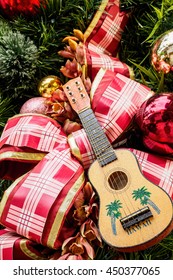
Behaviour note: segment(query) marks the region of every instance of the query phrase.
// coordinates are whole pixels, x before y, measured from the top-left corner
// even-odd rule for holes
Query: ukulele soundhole
[[[111,189],[116,190],[120,190],[124,188],[127,184],[128,182],[128,178],[126,174],[122,171],[116,171],[112,173],[111,174],[108,179],[108,182],[111,188]]]

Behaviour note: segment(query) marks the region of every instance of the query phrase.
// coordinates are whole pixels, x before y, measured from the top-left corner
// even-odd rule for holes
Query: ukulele
[[[143,176],[141,172],[136,158],[133,153],[126,149],[121,148],[114,150],[96,118],[91,108],[89,96],[80,77],[78,77],[68,81],[63,87],[63,89],[72,107],[77,113],[86,132],[91,145],[95,154],[96,159],[91,165],[88,171],[88,175],[89,179],[99,196],[99,216],[98,225],[100,233],[104,241],[118,250],[127,252],[143,250],[159,242],[170,233],[173,228],[173,207],[172,202],[168,194],[162,189],[152,183]]]

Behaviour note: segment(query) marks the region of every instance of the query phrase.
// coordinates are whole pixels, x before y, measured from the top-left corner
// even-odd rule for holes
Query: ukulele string
[[[126,193],[129,202],[131,202],[130,209],[132,207],[133,210],[134,208],[134,212],[141,209],[138,207],[136,210],[134,207],[134,202],[132,201],[131,203],[132,197],[131,195],[130,198],[127,191],[127,195]],[[109,121],[103,129],[106,129],[108,131],[111,129],[112,130],[111,124],[113,127],[114,125],[110,119]],[[123,172],[120,172],[120,175],[118,174],[120,178],[119,177],[120,181],[120,184],[122,182],[121,186],[122,186],[123,188],[124,184],[122,181],[124,180],[123,177],[121,181],[121,176],[123,176]],[[112,147],[113,150],[113,147],[111,146]],[[111,142],[110,144],[111,145]]]
[[[98,146],[99,141],[95,142],[96,136],[94,133],[94,131],[92,125],[88,126],[89,122],[85,122],[84,119],[87,115],[84,117],[83,115],[82,119],[80,114],[79,116],[80,118],[87,135],[88,135],[89,139],[91,142],[91,146],[92,146],[97,159],[101,162],[102,162],[105,160],[105,156],[104,152],[107,150],[106,148],[110,148],[114,153],[114,151],[106,135],[105,134],[106,140],[107,142],[108,140],[108,144],[107,146],[104,150],[99,153],[100,152],[100,148]],[[124,191],[122,190],[121,194],[112,190],[111,192],[113,195],[114,199],[118,198],[119,201],[123,201],[122,202],[126,208],[122,208],[122,209],[124,216],[130,215],[132,211],[130,209],[126,201],[125,194],[124,196]],[[115,183],[118,191],[119,191],[124,188],[123,183],[121,177],[120,178],[119,173],[117,173],[121,186],[118,185],[114,178],[109,180],[111,181],[111,185],[115,185]],[[95,116],[93,112],[94,111],[90,111],[89,114],[96,122],[100,130],[101,128],[101,135],[104,135],[103,129],[102,129]],[[107,181],[107,174],[105,174],[104,169],[105,168],[101,167],[106,181]],[[135,209],[132,203],[131,207],[134,211],[135,213]],[[130,197],[129,200],[130,202]]]
[[[129,205],[127,205],[125,197],[123,193],[125,187],[123,181],[124,180],[123,173],[119,172],[117,172],[118,182],[120,182],[120,186],[116,179],[114,179],[114,176],[110,178],[111,184],[115,184],[116,188],[118,191],[115,190],[115,194],[113,190],[112,192],[114,199],[118,199],[122,201],[122,205],[124,204],[127,209],[127,211],[124,208],[121,208],[121,214],[125,213],[124,214],[124,217],[126,217],[130,214],[134,211],[134,213],[141,210],[141,208],[140,206],[136,207],[134,202],[131,202],[132,198],[132,196],[129,197],[128,191],[126,194],[126,197],[129,202],[130,206],[130,208],[129,209]],[[139,230],[140,228],[140,243],[144,243],[147,241],[146,237],[155,236],[157,231],[158,233],[159,231],[159,225],[150,221],[149,224],[151,226],[147,226],[147,223],[144,219],[143,223],[140,224],[140,221],[138,224],[138,222],[132,226],[134,232]],[[108,175],[107,172],[104,172],[104,167],[102,167],[102,170],[106,179]],[[116,164],[112,162],[115,167],[111,169],[117,170],[117,166]],[[105,154],[101,155],[100,161],[104,160],[104,155]],[[127,212],[128,211],[129,212],[128,214]],[[137,227],[134,226],[136,225]],[[121,191],[122,189],[122,193]],[[137,228],[138,226],[138,230]]]
[[[153,228],[153,224],[149,225],[152,227],[148,227],[144,230],[152,231],[154,234],[155,230],[155,226],[158,226],[156,225],[154,226],[154,230]],[[141,207],[139,206],[138,205],[137,210],[135,209],[134,213],[136,211],[138,211],[142,210],[141,209]],[[128,192],[127,191],[127,196],[129,201],[131,202],[131,199],[131,198],[133,198],[128,196]],[[108,128],[106,129],[110,129],[109,128],[111,121],[107,124]],[[133,202],[130,204],[133,205]],[[138,161],[136,157],[137,163]],[[141,231],[141,235],[142,237],[142,233]],[[139,166],[138,168],[140,169]],[[121,172],[120,175],[121,177]]]
[[[114,176],[110,177],[110,185],[114,185],[116,186],[115,190],[116,194],[116,198],[117,198],[123,202],[124,200],[124,204],[127,209],[127,211],[125,211],[123,208],[123,211],[126,217],[127,217],[128,214],[132,214],[133,210],[134,212],[134,213],[138,210],[140,211],[141,208],[139,206],[136,210],[136,207],[134,207],[134,203],[131,202],[132,197],[130,196],[129,198],[129,194],[130,193],[126,192],[126,198],[128,199],[125,199],[124,194],[124,189],[126,186],[126,184],[124,182],[125,179],[123,174],[124,174],[123,172],[119,171],[117,173],[116,171],[117,178],[114,178]],[[149,227],[146,227],[145,232],[146,235],[146,231],[150,231],[154,232],[153,230],[153,226]],[[144,243],[145,239],[145,235],[143,233],[143,231],[140,231],[141,238],[143,241]],[[99,155],[101,156],[100,161],[104,160],[104,154]],[[114,164],[115,168],[115,170],[117,169],[117,165],[116,164],[112,162]],[[113,190],[112,192],[114,199],[115,197],[114,191]],[[129,201],[130,207],[127,203],[126,200]],[[102,168],[104,173],[104,168]],[[105,176],[106,177],[107,177],[106,173]],[[118,192],[116,191],[117,189],[118,191]],[[128,210],[129,213],[127,213]],[[117,180],[118,177],[118,182]],[[121,191],[122,189],[122,193]],[[111,147],[112,149],[112,146]]]
[[[116,186],[115,190],[121,191],[120,197],[121,196],[123,198],[124,202],[125,205],[129,212],[130,213],[125,213],[126,217],[129,214],[131,214],[131,212],[130,208],[131,208],[135,211],[136,209],[132,206],[135,204],[132,204],[129,209],[129,207],[124,196],[124,190],[125,186],[124,183],[125,177],[123,177],[127,175],[122,176],[124,175],[122,174],[125,174],[122,170],[116,171],[116,176],[117,174],[118,181],[115,176],[111,176],[109,180],[112,181],[109,183],[111,183],[110,185],[114,186],[114,185]],[[108,152],[109,152],[109,147],[110,149],[111,154],[112,152],[115,153],[113,147],[112,148],[111,144],[106,135],[105,135],[107,139],[109,144],[108,148]],[[106,150],[106,148],[104,152],[100,154],[100,161],[103,162],[104,160],[105,155],[104,153]],[[127,193],[126,195],[128,199],[128,201],[132,201],[131,200]],[[103,128],[101,128],[101,129],[104,134]],[[115,169],[115,170],[117,169],[117,165]],[[111,192],[114,194],[114,191]],[[107,177],[106,175],[105,173],[105,177]],[[98,124],[99,126],[101,125],[99,124]],[[114,189],[113,187],[112,189]],[[95,118],[95,115],[94,116]],[[113,162],[112,163],[113,165]],[[127,180],[128,182],[128,179]],[[117,193],[118,195],[118,192]]]
[[[115,201],[117,199],[123,203],[121,204],[125,206],[121,208],[120,209],[121,216],[125,215],[122,218],[126,217],[134,212],[134,213],[138,210],[140,210],[140,208],[136,209],[136,207],[134,207],[134,203],[131,203],[131,197],[130,198],[127,191],[126,196],[126,198],[125,199],[124,193],[124,189],[125,187],[123,182],[124,178],[122,179],[121,175],[124,173],[119,172],[121,173],[116,172],[118,179],[118,184],[117,181],[114,177],[110,177],[110,183],[113,187],[114,184],[116,186],[116,190],[112,189],[112,194]],[[154,233],[153,226],[149,227],[145,227],[145,232],[142,231],[144,230],[140,230],[140,238],[142,241],[142,243],[145,243],[145,237],[148,231],[148,236],[150,236],[150,231],[152,231],[154,236]],[[107,173],[109,172],[105,172],[105,168],[100,166],[100,169],[101,167],[103,173],[106,180],[107,181],[108,174]],[[101,162],[105,159],[104,157],[104,153],[103,153],[98,157],[97,155],[98,160]],[[116,166],[112,169],[117,170],[117,166],[116,164],[112,162],[113,166]],[[132,226],[134,231],[136,231],[135,227]],[[129,204],[128,204],[127,203],[127,199],[130,203]],[[97,147],[93,147],[96,149],[97,149]],[[131,204],[130,206],[128,205],[130,204]]]
[[[108,182],[110,187],[109,190],[112,194],[114,198],[114,202],[117,198],[122,204],[123,205],[125,205],[125,207],[123,207],[122,206],[121,211],[123,211],[123,216],[126,216],[130,214],[131,212],[129,207],[126,201],[124,194],[124,186],[121,179],[121,175],[119,175],[119,171],[116,171],[116,173],[118,180],[113,176],[109,175],[108,172],[105,172],[105,168],[104,167],[100,167],[102,168],[102,171],[107,182],[108,180],[108,175],[109,177],[109,182]],[[103,157],[102,159],[99,160],[103,160]],[[116,170],[115,168],[114,170]],[[114,187],[111,187],[112,186]]]
[[[143,243],[146,239],[147,232],[148,232],[148,236],[150,236],[151,231],[154,237],[156,230],[157,224],[157,222],[154,226],[152,222],[150,225],[150,227],[146,226],[144,226],[144,224],[141,226],[145,227],[145,231],[144,233],[141,229],[140,232],[141,238],[143,241]],[[142,210],[141,209],[140,205],[139,207],[138,205],[137,209],[135,209],[136,207],[134,208],[135,210],[134,212]],[[129,199],[128,193],[127,191],[127,197],[130,202],[132,206],[133,204],[133,202],[131,203],[131,196]]]
[[[116,188],[110,188],[112,189],[111,192],[114,198],[114,200],[119,199],[117,200],[122,201],[122,205],[123,203],[126,207],[127,211],[123,207],[122,209],[124,216],[126,216],[130,214],[131,212],[129,207],[127,203],[125,198],[123,189],[124,187],[122,180],[118,172],[117,173],[118,180],[120,183],[120,185],[117,183],[115,178],[109,176],[109,178],[110,184],[108,185],[115,186],[116,184]],[[105,158],[105,154],[103,152],[99,154],[99,149],[97,144],[96,146],[93,140],[96,137],[92,137],[91,133],[91,129],[90,127],[88,131],[88,126],[86,129],[86,132],[88,132],[90,136],[89,136],[91,140],[93,149],[99,162],[104,162]],[[106,171],[105,173],[105,168],[101,166],[102,172],[104,174],[105,180],[107,183],[107,179],[108,175]],[[111,146],[111,151],[112,149],[111,145],[109,142],[108,150]],[[118,191],[114,190],[117,189]],[[121,193],[118,192],[121,191]],[[105,150],[106,152],[106,149]],[[133,209],[133,206],[132,207]],[[134,210],[135,212],[135,209]]]

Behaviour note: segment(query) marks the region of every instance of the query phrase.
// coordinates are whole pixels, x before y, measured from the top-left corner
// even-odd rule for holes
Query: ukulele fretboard
[[[83,126],[86,132],[94,152],[96,157],[102,167],[113,161],[117,159],[114,150],[111,145],[109,141],[103,131],[94,114],[92,110],[93,109],[88,108],[78,114],[82,123]]]

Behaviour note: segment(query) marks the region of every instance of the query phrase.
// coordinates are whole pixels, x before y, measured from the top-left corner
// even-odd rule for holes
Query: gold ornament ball
[[[39,93],[42,97],[46,97],[47,98],[51,97],[53,92],[57,90],[58,88],[62,86],[62,84],[60,80],[57,76],[52,75],[48,75],[50,76],[47,76],[42,79],[41,80],[38,85],[38,89]]]
[[[166,74],[173,70],[173,29],[168,31],[163,34],[158,39],[155,43],[153,49],[152,48],[151,62],[153,66],[157,72],[163,72]]]

